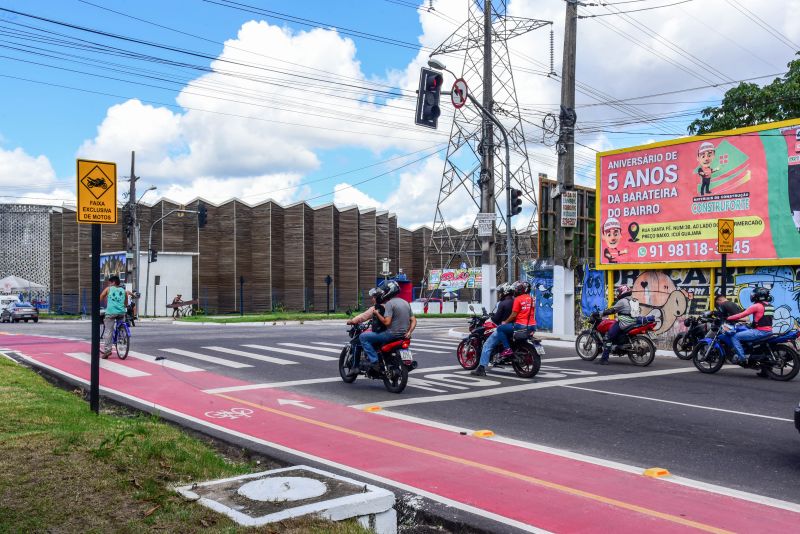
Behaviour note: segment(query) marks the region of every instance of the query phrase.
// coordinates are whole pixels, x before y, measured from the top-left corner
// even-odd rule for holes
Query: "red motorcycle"
[[[503,345],[498,344],[490,357],[489,366],[500,366],[504,364],[511,364],[517,376],[524,378],[531,378],[538,373],[541,363],[541,357],[545,352],[540,340],[533,335],[519,330],[513,337],[511,344],[514,354],[505,358],[499,357]],[[495,332],[497,325],[490,320],[489,316],[483,308],[481,317],[474,313],[474,308],[470,307],[473,312],[473,316],[470,320],[469,335],[461,341],[457,349],[457,358],[460,365],[467,370],[473,370],[479,365],[480,357],[483,346],[489,336]]]
[[[379,361],[377,370],[372,369],[362,370],[362,364],[368,363],[368,359],[360,342],[359,335],[370,329],[367,323],[351,326],[348,332],[350,340],[341,351],[339,361],[339,371],[341,379],[346,383],[352,383],[360,374],[371,379],[382,379],[388,392],[395,393],[401,393],[407,385],[409,371],[416,369],[418,365],[409,349],[411,343],[411,339],[401,339],[384,344],[378,350]]]
[[[656,328],[656,324],[654,316],[648,316],[641,319],[634,324],[623,329],[609,355],[622,357],[627,356],[634,365],[643,367],[651,364],[655,357],[656,348],[648,333]],[[578,354],[583,360],[592,361],[602,352],[604,337],[617,320],[603,318],[599,313],[593,313],[589,318],[590,328],[584,329],[576,339],[575,346]]]

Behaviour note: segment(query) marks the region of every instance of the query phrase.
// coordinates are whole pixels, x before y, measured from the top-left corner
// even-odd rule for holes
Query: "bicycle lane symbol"
[[[250,418],[253,413],[252,409],[238,407],[234,407],[227,410],[209,411],[204,413],[206,417],[218,419],[229,419],[234,420],[240,418]]]

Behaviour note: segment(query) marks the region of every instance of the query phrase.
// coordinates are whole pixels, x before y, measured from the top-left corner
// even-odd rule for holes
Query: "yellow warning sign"
[[[734,219],[718,219],[718,252],[721,254],[731,254],[734,250]]]
[[[77,160],[77,222],[82,223],[111,224],[117,224],[117,179],[115,163],[86,160]]]

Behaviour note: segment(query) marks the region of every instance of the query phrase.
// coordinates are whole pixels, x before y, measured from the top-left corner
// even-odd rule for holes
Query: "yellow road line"
[[[560,491],[571,495],[585,498],[620,508],[707,532],[718,534],[732,534],[732,532],[709,525],[611,498],[585,491],[579,489],[477,462],[470,460],[396,441],[303,416],[264,406],[234,397],[218,393],[218,396],[234,402],[241,403],[271,413],[313,425],[368,440],[422,454],[467,466],[484,471]]]

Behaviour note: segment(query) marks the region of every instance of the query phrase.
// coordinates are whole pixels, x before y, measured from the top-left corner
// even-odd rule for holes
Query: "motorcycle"
[[[634,365],[643,367],[649,365],[654,361],[656,348],[648,333],[656,328],[656,323],[653,316],[646,316],[636,323],[624,329],[618,338],[616,343],[611,350],[610,355],[625,357],[626,355]],[[610,319],[605,319],[598,313],[593,313],[589,318],[590,328],[584,329],[577,338],[575,343],[576,351],[581,358],[586,361],[592,361],[602,352],[604,336],[617,321]]]
[[[745,368],[763,371],[772,379],[780,381],[788,381],[794,378],[800,370],[800,354],[786,343],[794,342],[800,334],[799,330],[791,330],[782,334],[772,334],[768,337],[752,343],[743,343],[748,358],[746,362],[739,363],[734,361],[736,355],[732,342],[733,335],[749,328],[741,323],[734,325],[724,322],[721,318],[716,318],[707,336],[700,340],[692,352],[692,360],[696,368],[703,373],[711,374],[719,371],[726,362]]]
[[[676,335],[673,341],[673,351],[680,360],[692,360],[692,352],[697,342],[706,337],[710,327],[710,323],[713,322],[713,312],[708,311],[699,316],[693,316],[687,317],[684,321],[687,330]]]
[[[346,383],[352,383],[360,375],[373,379],[382,379],[388,392],[395,393],[401,393],[407,385],[409,371],[417,368],[418,362],[414,361],[409,347],[411,343],[411,339],[402,339],[390,342],[380,347],[378,351],[379,363],[378,371],[371,368],[362,369],[362,364],[368,364],[369,361],[359,339],[360,334],[370,329],[367,323],[362,323],[351,327],[348,331],[350,341],[342,349],[339,359],[339,371],[341,379]]]
[[[490,357],[489,366],[501,366],[510,364],[517,375],[522,378],[531,378],[537,374],[541,365],[541,356],[546,353],[540,339],[525,331],[516,331],[510,343],[515,354],[504,358],[500,356],[502,345],[497,345]],[[479,365],[480,357],[484,344],[489,337],[496,330],[497,325],[491,321],[486,310],[482,308],[482,315],[478,316],[472,307],[469,308],[474,313],[470,320],[469,333],[460,343],[457,348],[457,360],[462,367],[467,370],[473,370]]]

